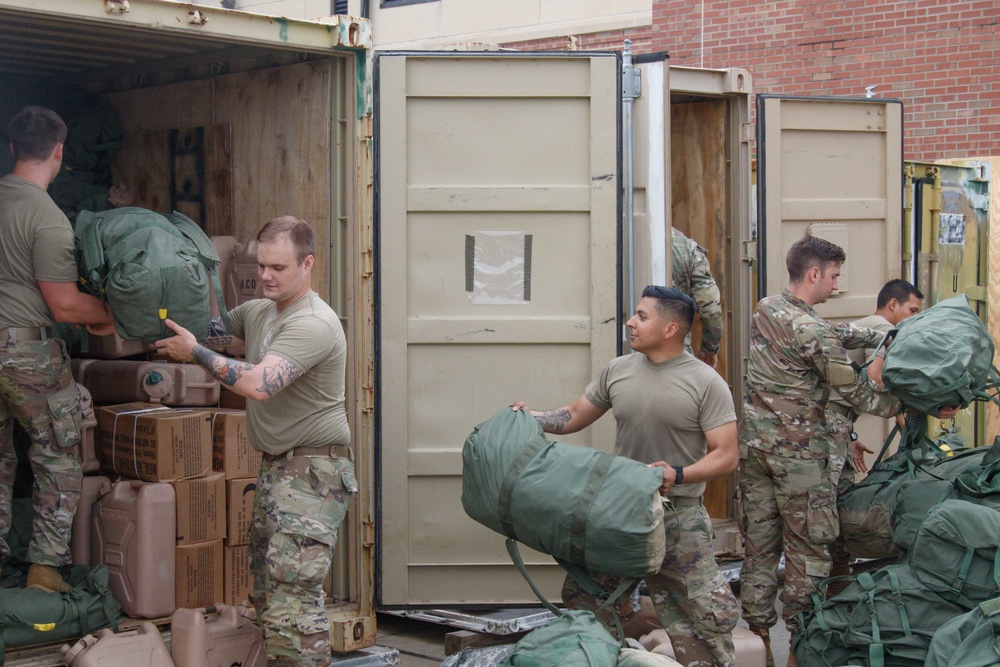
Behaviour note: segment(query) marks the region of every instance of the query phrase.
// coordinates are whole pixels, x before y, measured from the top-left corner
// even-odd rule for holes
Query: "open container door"
[[[839,291],[816,309],[821,316],[834,321],[850,321],[875,313],[877,294],[887,280],[902,277],[902,104],[898,100],[762,96],[757,97],[757,124],[759,265],[758,298],[778,293],[789,284],[784,259],[792,243],[809,233],[840,245],[848,255],[841,274]],[[855,427],[863,441],[877,451],[888,434],[888,421],[863,414]]]
[[[620,139],[620,58],[614,53],[524,54],[378,53],[376,61],[376,223],[377,429],[379,511],[377,599],[381,607],[516,605],[535,602],[533,594],[508,559],[501,536],[467,518],[461,506],[462,444],[475,426],[516,400],[545,409],[567,404],[581,394],[596,372],[619,352]],[[523,549],[528,570],[547,596],[556,600],[564,574],[550,557]],[[614,421],[609,417],[565,440],[611,450],[614,436]]]

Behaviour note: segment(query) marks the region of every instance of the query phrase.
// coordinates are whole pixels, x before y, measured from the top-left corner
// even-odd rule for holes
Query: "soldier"
[[[279,666],[303,665],[328,667],[332,659],[329,620],[325,612],[323,583],[331,567],[333,547],[351,495],[357,488],[349,449],[350,435],[345,404],[346,339],[337,315],[309,286],[315,259],[315,234],[307,222],[288,215],[270,220],[257,234],[259,272],[265,297],[233,308],[224,319],[227,331],[246,342],[247,360],[233,360],[199,345],[191,333],[167,319],[167,325],[178,335],[156,342],[157,349],[180,361],[195,360],[234,392],[247,397],[248,438],[264,455],[258,479],[250,541],[257,617],[265,632],[267,652],[275,657]]]
[[[858,472],[865,473],[867,469],[863,454],[875,452],[860,441],[854,427],[858,414],[852,405],[841,398],[836,392],[832,392],[826,415],[832,437],[843,454],[844,469],[840,476],[837,491],[838,497],[844,494],[852,485]],[[887,282],[878,294],[875,314],[853,321],[854,326],[874,329],[883,334],[895,328],[903,321],[919,312],[922,305],[923,294],[912,284],[902,279],[895,279]],[[851,558],[842,541],[839,537],[830,546],[833,564],[831,576],[849,575]],[[860,366],[873,350],[869,349],[849,350],[849,358]],[[874,373],[880,374],[882,358],[877,356],[870,367],[869,378]],[[828,590],[829,595],[835,594],[846,587],[846,583],[832,585]],[[902,427],[903,415],[896,415],[896,420]]]
[[[658,617],[670,637],[679,663],[699,667],[736,665],[731,631],[739,620],[738,604],[716,564],[711,541],[712,525],[702,500],[706,481],[731,473],[737,466],[735,411],[729,387],[717,373],[684,351],[684,338],[690,329],[696,307],[691,298],[676,288],[647,286],[632,318],[627,322],[633,353],[613,360],[572,404],[555,410],[532,413],[547,433],[570,433],[582,430],[612,408],[617,423],[614,453],[663,468],[663,483],[659,491],[672,502],[664,522],[669,544],[660,571],[646,580]],[[566,606],[596,610],[598,604],[568,576],[561,595]],[[609,593],[621,582],[605,574],[590,574]],[[610,628],[609,617],[600,619]],[[525,409],[520,401],[512,408]]]
[[[700,351],[696,354],[698,358],[712,367],[716,366],[723,330],[723,318],[719,289],[711,274],[709,262],[705,251],[694,241],[672,227],[672,278],[673,286],[691,297],[697,306],[702,327]],[[689,332],[685,338],[685,350],[692,355],[691,336]]]
[[[71,590],[55,568],[70,564],[69,534],[79,499],[82,475],[78,454],[82,417],[79,391],[73,379],[67,350],[62,340],[51,336],[54,322],[84,324],[96,335],[113,332],[111,311],[98,299],[79,291],[73,231],[68,220],[45,191],[60,171],[67,128],[59,116],[49,109],[31,106],[23,109],[11,119],[8,129],[9,145],[15,161],[13,172],[0,179],[0,288],[0,556],[11,555],[4,539],[11,525],[11,497],[17,461],[13,440],[13,419],[17,420],[31,439],[28,455],[35,478],[33,498],[35,517],[27,557],[30,563],[26,586],[56,592]]]
[[[836,288],[845,254],[839,246],[809,235],[793,244],[786,257],[790,285],[781,294],[762,299],[753,314],[740,439],[740,516],[746,552],[740,579],[743,616],[751,630],[765,640],[772,665],[768,630],[776,623],[777,569],[783,552],[785,557],[785,583],[781,594],[784,621],[791,634],[797,629],[797,614],[811,607],[810,597],[831,571],[829,545],[840,532],[836,508],[836,490],[845,456],[834,440],[824,415],[831,390],[835,389],[856,410],[888,417],[898,413],[902,406],[896,397],[879,392],[853,370],[846,350],[876,346],[883,336],[878,330],[858,328],[848,324],[833,325],[818,316],[812,306],[825,302]]]

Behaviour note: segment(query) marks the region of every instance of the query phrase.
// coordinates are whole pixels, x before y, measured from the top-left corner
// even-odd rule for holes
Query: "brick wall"
[[[864,96],[866,86],[877,84],[876,95],[904,101],[905,157],[909,160],[929,160],[953,157],[1000,155],[1000,2],[996,0],[911,0],[889,1],[863,0],[704,0],[704,4],[687,0],[653,0],[653,26],[630,35],[635,53],[669,51],[671,64],[709,68],[735,66],[750,69],[755,93],[811,95]],[[621,48],[622,30],[578,37],[576,48]],[[518,48],[566,48],[566,38],[522,45]]]

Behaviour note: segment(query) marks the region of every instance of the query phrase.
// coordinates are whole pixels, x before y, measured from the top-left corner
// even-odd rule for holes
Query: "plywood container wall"
[[[205,228],[208,234],[231,234],[243,241],[254,237],[263,223],[278,215],[291,214],[309,221],[317,232],[317,252],[313,275],[313,288],[324,298],[328,298],[328,256],[331,202],[331,178],[329,162],[331,127],[330,109],[331,61],[317,61],[216,77],[209,79],[109,94],[107,98],[121,115],[126,135],[153,131],[227,125],[231,128],[232,200],[232,229]],[[116,175],[128,183],[128,172]]]
[[[726,130],[727,101],[706,101],[695,103],[672,104],[670,108],[671,148],[671,224],[707,250],[713,276],[720,289],[723,314],[728,313],[731,292],[727,272],[726,242],[730,232],[727,228],[728,210]],[[730,516],[731,497],[734,484],[731,475],[710,482],[706,488],[705,503],[712,518],[726,518]],[[730,385],[742,381],[740,377],[730,377],[725,340],[729,333],[727,321],[717,361],[717,370]],[[696,318],[692,334],[693,349],[697,352],[700,347],[700,319]]]

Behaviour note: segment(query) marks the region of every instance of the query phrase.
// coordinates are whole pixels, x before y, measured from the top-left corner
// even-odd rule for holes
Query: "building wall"
[[[439,49],[464,44],[494,44],[553,38],[562,39],[565,45],[568,36],[615,30],[629,30],[647,28],[651,25],[653,0],[499,0],[437,0],[407,4],[386,3],[380,0],[371,0],[370,6],[374,45],[380,49]]]
[[[756,94],[864,96],[866,87],[874,84],[876,96],[902,99],[905,112],[905,158],[919,160],[999,154],[1000,148],[1000,4],[995,0],[895,0],[780,0],[762,3],[755,0],[704,0],[703,4],[679,0],[653,0],[652,31],[635,30],[633,52],[669,51],[671,64],[713,68],[735,66],[750,69]],[[576,48],[619,48],[609,33],[578,36]],[[564,38],[503,45],[521,48],[566,48]]]

